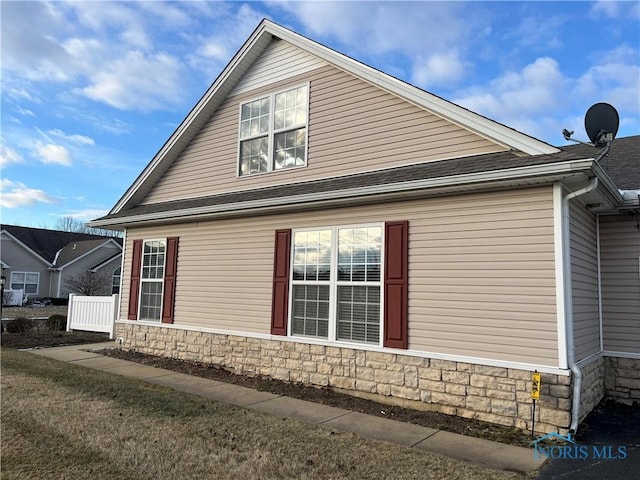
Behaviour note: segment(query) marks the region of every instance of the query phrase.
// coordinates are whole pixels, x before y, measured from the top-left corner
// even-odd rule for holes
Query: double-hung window
[[[381,343],[381,275],[382,237],[383,229],[381,224],[349,227],[335,227],[323,229],[294,231],[293,239],[291,286],[292,284],[290,335],[315,337],[334,341],[342,341],[375,344]]]
[[[307,153],[308,84],[273,94],[242,104],[240,108],[239,158],[239,175],[243,176],[306,165]]]
[[[11,275],[11,282],[10,280],[11,289],[16,290],[23,290],[24,294],[38,294],[39,277],[39,273],[23,272],[12,272]]]
[[[166,250],[166,240],[146,240],[143,245],[140,284],[139,320],[160,321],[162,313],[162,307]]]

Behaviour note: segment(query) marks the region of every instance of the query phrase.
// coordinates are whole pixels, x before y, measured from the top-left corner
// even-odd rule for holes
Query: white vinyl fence
[[[5,306],[22,306],[24,302],[24,289],[18,289],[14,290],[10,289],[4,289],[4,293],[3,304]]]
[[[69,300],[66,331],[78,330],[109,333],[110,339],[114,339],[115,333],[115,322],[117,314],[118,302],[118,294],[107,296],[81,296],[74,294],[69,294]]]

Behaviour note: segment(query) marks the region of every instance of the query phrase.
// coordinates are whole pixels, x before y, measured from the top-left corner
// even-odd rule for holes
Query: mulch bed
[[[150,355],[112,348],[108,348],[97,352],[104,355],[182,373],[243,386],[262,391],[372,415],[465,435],[482,438],[519,446],[529,446],[531,441],[530,433],[521,430],[434,412],[421,411],[383,404],[333,391],[328,388],[319,388],[297,383],[285,382],[262,376],[239,375],[216,366],[164,357]]]

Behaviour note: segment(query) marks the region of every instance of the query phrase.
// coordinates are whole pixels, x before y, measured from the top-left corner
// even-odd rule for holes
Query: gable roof
[[[640,190],[640,135],[617,138],[612,142],[609,155],[600,161],[602,167],[620,190]],[[577,144],[560,147],[566,151],[574,154],[593,157],[597,155],[598,149],[589,145],[581,144]]]
[[[206,92],[133,183],[112,209],[110,214],[116,214],[124,210],[134,207],[141,201],[205,124],[243,76],[274,39],[284,40],[309,53],[318,57],[340,69],[347,72],[482,136],[516,151],[531,155],[557,153],[558,149],[546,143],[452,103],[355,60],[270,21],[265,19],[259,25]]]
[[[121,245],[112,238],[103,238],[102,239],[78,241],[71,242],[62,248],[57,254],[54,263],[56,267],[64,267],[74,262],[98,249],[111,243],[115,246],[121,249]]]
[[[8,225],[1,224],[0,230],[5,231],[14,238],[51,266],[54,265],[57,253],[67,245],[74,242],[97,241],[103,243],[107,241],[112,240],[122,246],[122,239],[111,237],[81,233],[60,231],[37,228]]]

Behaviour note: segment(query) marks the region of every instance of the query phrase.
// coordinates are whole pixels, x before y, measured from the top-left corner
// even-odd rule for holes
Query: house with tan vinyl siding
[[[542,372],[542,391],[534,425],[540,432],[576,430],[580,421],[605,395],[631,402],[640,395],[640,385],[630,372],[640,366],[639,280],[640,235],[637,226],[639,182],[622,185],[638,162],[638,137],[613,140],[605,167],[594,147],[554,147],[389,76],[264,19],[109,214],[90,224],[125,231],[120,313],[116,329],[123,348],[219,365],[235,372],[328,387],[361,397],[527,429],[532,428],[530,385],[532,372]]]

